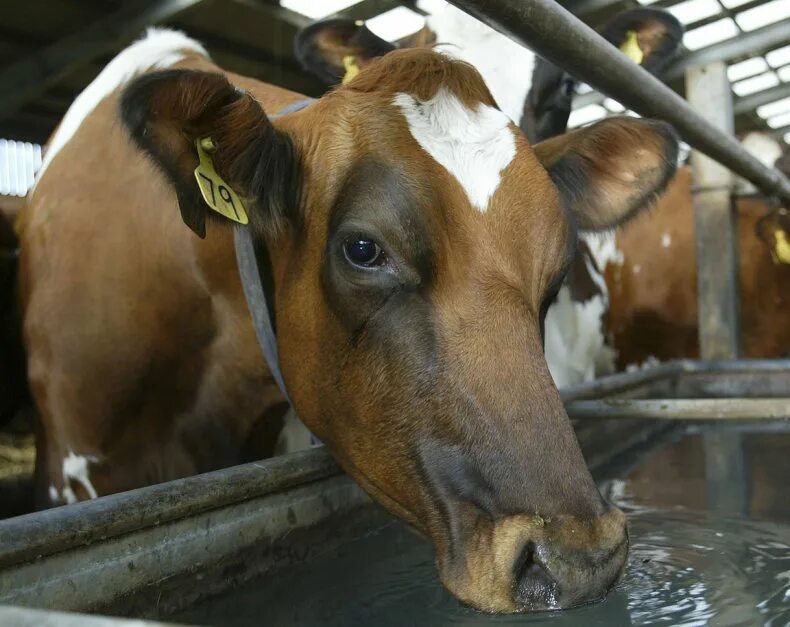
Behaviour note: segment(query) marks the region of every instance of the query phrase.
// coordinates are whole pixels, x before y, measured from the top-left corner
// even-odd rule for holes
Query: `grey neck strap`
[[[257,339],[270,371],[280,390],[290,404],[290,398],[287,392],[280,368],[277,345],[265,291],[263,286],[261,269],[250,229],[246,227],[235,227],[234,232],[234,244],[239,271],[246,302],[252,317]]]
[[[247,305],[252,317],[257,339],[270,371],[280,390],[288,402],[292,405],[281,373],[276,340],[265,289],[263,284],[261,268],[252,235],[248,227],[235,227],[234,232],[234,243],[239,272]],[[313,102],[313,99],[306,99],[287,106],[273,117],[277,117],[303,109]]]

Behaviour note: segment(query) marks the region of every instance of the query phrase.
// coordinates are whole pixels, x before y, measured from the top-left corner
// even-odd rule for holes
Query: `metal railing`
[[[691,108],[686,101],[638,65],[632,62],[588,26],[553,0],[448,0],[453,4],[483,22],[552,62],[643,116],[662,119],[671,123],[689,144],[751,182],[766,194],[790,202],[790,181],[778,171],[767,167],[738,144],[735,138],[719,130]]]

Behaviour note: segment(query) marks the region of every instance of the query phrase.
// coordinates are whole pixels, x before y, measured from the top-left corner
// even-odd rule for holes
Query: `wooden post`
[[[693,150],[691,160],[695,190],[694,202],[697,262],[699,343],[701,359],[736,359],[740,350],[738,286],[737,217],[731,194],[732,175],[729,170],[698,151]],[[716,62],[689,69],[686,74],[686,92],[689,103],[711,123],[731,135],[734,129],[733,103],[731,89],[726,73],[726,63]]]

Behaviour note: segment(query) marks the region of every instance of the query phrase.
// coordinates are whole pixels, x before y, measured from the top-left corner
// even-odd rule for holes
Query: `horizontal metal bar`
[[[762,105],[790,96],[790,83],[785,83],[776,87],[760,91],[753,94],[735,99],[734,104],[734,110],[735,114],[739,114],[748,112]]]
[[[712,374],[737,373],[755,374],[761,372],[772,373],[786,371],[790,378],[790,359],[740,359],[736,360],[678,360],[670,363],[677,363],[684,373],[708,373]]]
[[[566,403],[577,400],[598,398],[604,396],[623,392],[678,375],[697,373],[712,374],[750,374],[788,372],[788,389],[790,389],[790,359],[744,359],[742,360],[673,360],[632,372],[618,373],[587,382],[566,387],[560,390],[561,399]]]
[[[734,137],[723,133],[691,108],[682,98],[625,56],[584,23],[552,0],[449,0],[453,4],[519,43],[529,47],[548,60],[642,115],[662,119],[672,123],[684,139],[691,145],[753,183],[765,193],[790,201],[790,181],[779,172],[766,166],[740,146]]]
[[[706,64],[717,61],[729,61],[750,53],[766,50],[786,42],[790,31],[790,19],[786,19],[747,33],[742,33],[737,36],[719,43],[686,54],[682,56],[668,68],[665,74],[667,80],[671,80],[681,77],[688,68]]]
[[[727,399],[683,399],[635,400],[617,399],[586,401],[576,401],[565,406],[571,418],[580,420],[626,418],[673,420],[774,420],[779,419],[790,420],[790,398],[762,398],[758,399],[744,398],[731,398]]]
[[[623,392],[678,375],[684,370],[682,362],[674,361],[660,364],[656,366],[632,372],[618,373],[591,381],[567,387],[560,390],[560,394],[564,403],[585,399],[597,398],[608,395]]]
[[[167,522],[286,489],[290,487],[340,474],[340,470],[328,452],[323,447],[253,463],[246,464],[66,506],[0,521],[0,568],[89,543],[98,539],[114,536]]]

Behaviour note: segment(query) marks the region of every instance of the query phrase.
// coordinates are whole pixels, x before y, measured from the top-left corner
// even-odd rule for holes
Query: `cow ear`
[[[633,60],[653,74],[660,74],[676,55],[681,45],[684,29],[680,22],[672,15],[665,10],[650,8],[640,8],[622,12],[616,16],[601,29],[600,34]]]
[[[572,107],[572,103],[577,82],[569,74],[552,63],[537,56],[532,78],[532,84],[525,100],[520,127],[532,144],[537,143],[565,132]]]
[[[544,141],[534,146],[535,154],[547,170],[556,185],[565,204],[576,218],[578,226],[584,230],[605,230],[618,226],[649,206],[665,188],[677,168],[678,140],[670,124],[659,121],[626,117],[612,117],[587,127]]]
[[[235,88],[222,74],[187,70],[168,70],[142,75],[125,88],[121,100],[121,117],[132,138],[159,166],[174,186],[183,220],[199,237],[205,237],[206,215],[223,219],[220,213],[212,211],[201,193],[195,169],[201,161],[198,152],[200,142],[210,152],[211,176],[217,175],[210,189],[225,198],[232,194],[242,198],[251,226],[259,230],[277,232],[295,203],[298,180],[296,155],[290,137],[274,128],[258,102],[250,95]],[[226,185],[233,191],[219,189],[219,184]]]
[[[394,45],[378,37],[367,28],[362,21],[338,18],[325,20],[309,25],[297,34],[294,45],[296,55],[303,67],[318,77],[328,85],[338,84],[350,73],[349,77],[353,79],[353,74],[373,60],[395,49]]]

